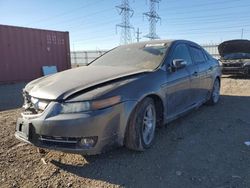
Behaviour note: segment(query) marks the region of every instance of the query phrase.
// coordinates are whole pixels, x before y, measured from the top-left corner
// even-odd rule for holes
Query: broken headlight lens
[[[119,96],[115,96],[113,97],[101,100],[88,101],[82,102],[73,102],[63,103],[61,104],[61,108],[60,113],[64,114],[69,113],[76,113],[89,111],[93,110],[97,110],[109,107],[118,103],[121,102],[121,97]]]
[[[59,111],[63,114],[72,113],[76,113],[80,112],[89,111],[90,109],[90,103],[88,102],[73,102],[71,103],[65,103],[61,104],[61,111]]]
[[[31,102],[33,105],[35,109],[40,110],[45,110],[45,109],[47,106],[49,102],[47,101],[42,100],[32,97],[31,98]]]

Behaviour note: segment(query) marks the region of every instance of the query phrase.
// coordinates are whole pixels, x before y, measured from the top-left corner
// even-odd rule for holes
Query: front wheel
[[[157,119],[155,105],[153,99],[147,97],[137,105],[130,118],[127,129],[126,134],[125,140],[125,144],[127,148],[135,150],[142,151],[150,147],[152,144],[154,138],[156,125],[156,117]]]
[[[218,103],[220,96],[220,82],[218,78],[217,77],[214,83],[211,95],[207,103],[210,105],[216,105],[214,104]]]

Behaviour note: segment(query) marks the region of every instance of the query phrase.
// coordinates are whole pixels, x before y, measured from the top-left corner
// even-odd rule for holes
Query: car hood
[[[218,46],[218,50],[221,57],[223,57],[228,54],[237,53],[250,53],[250,41],[248,40],[229,40],[231,41],[226,41],[222,43]]]
[[[24,91],[29,93],[29,95],[37,98],[51,100],[63,100],[75,93],[110,81],[115,81],[115,80],[126,76],[130,76],[136,74],[151,71],[146,69],[144,70],[132,67],[123,67],[101,66],[85,66],[65,71],[49,76],[40,78],[33,81],[27,84]]]

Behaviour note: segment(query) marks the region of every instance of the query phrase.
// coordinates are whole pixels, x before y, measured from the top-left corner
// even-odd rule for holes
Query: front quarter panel
[[[159,69],[153,72],[149,72],[132,77],[121,81],[112,83],[95,89],[79,95],[69,100],[70,101],[94,100],[104,99],[109,98],[115,96],[121,96],[122,100],[121,103],[129,105],[124,105],[124,114],[120,114],[124,123],[120,123],[119,130],[120,144],[124,137],[128,120],[135,107],[138,103],[140,101],[147,96],[152,94],[156,95],[161,98],[165,105],[165,96],[164,92],[161,88],[161,86],[166,80],[166,73],[163,69]]]

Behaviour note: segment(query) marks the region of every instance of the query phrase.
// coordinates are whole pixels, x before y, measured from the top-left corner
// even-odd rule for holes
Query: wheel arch
[[[130,130],[131,125],[130,127],[131,120],[135,117],[132,116],[136,113],[138,107],[142,102],[143,101],[147,98],[148,98],[152,99],[155,105],[156,114],[157,118],[156,126],[159,127],[160,127],[163,125],[164,121],[164,104],[162,98],[158,95],[153,93],[145,95],[141,98],[140,98],[134,106],[132,110],[130,112],[128,116],[124,133],[123,141],[123,145],[127,146],[132,144],[133,145],[130,141],[131,135],[129,133],[131,129]],[[130,147],[128,148],[132,148],[134,147]],[[135,136],[131,137],[134,138],[134,137]],[[128,144],[129,143],[131,144]]]
[[[213,82],[213,85],[217,78],[219,81],[220,87],[221,85],[221,78],[218,74],[216,77],[215,75],[215,78]]]
[[[163,125],[164,121],[164,115],[165,110],[163,100],[159,95],[154,93],[149,93],[151,94],[148,94],[139,99],[135,106],[133,108],[130,112],[128,116],[128,119],[126,123],[126,127],[124,133],[124,137],[123,141],[124,143],[128,127],[129,122],[131,118],[131,117],[139,104],[146,98],[148,97],[152,99],[153,99],[154,102],[156,107],[157,119],[157,127],[161,127]]]
[[[215,78],[215,80],[218,79],[220,84],[221,84],[221,77],[217,75]]]
[[[145,97],[144,98],[148,97],[153,99],[154,103],[155,103],[157,118],[157,127],[161,127],[163,123],[164,117],[164,112],[165,110],[163,101],[160,96],[159,96],[156,94],[151,94],[149,95],[148,95]]]

